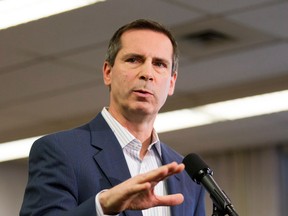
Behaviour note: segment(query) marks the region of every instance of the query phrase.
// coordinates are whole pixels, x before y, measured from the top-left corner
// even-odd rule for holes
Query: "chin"
[[[133,106],[130,106],[130,111],[137,113],[135,114],[150,115],[154,115],[158,113],[159,109],[157,108],[158,106],[154,104],[149,103],[145,103],[141,102],[142,103],[138,103],[130,104]]]
[[[137,105],[139,106],[130,107],[130,111],[131,111],[137,114],[147,114],[145,115],[149,114],[148,115],[153,113],[154,111],[155,110],[150,107],[145,106],[141,106]]]

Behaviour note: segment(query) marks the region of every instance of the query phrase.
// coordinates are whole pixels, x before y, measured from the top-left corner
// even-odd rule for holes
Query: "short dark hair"
[[[126,32],[130,30],[139,30],[146,29],[165,34],[170,40],[172,44],[173,48],[172,65],[172,73],[173,73],[178,70],[179,58],[179,54],[177,42],[171,32],[165,27],[159,23],[157,22],[145,19],[139,19],[134,21],[119,28],[114,34],[110,40],[106,55],[106,59],[105,60],[112,66],[114,65],[115,59],[118,53],[121,48],[121,36],[122,36],[124,32]]]

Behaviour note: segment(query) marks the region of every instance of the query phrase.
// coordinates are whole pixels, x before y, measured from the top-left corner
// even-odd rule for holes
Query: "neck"
[[[111,109],[109,107],[109,113],[124,127],[137,139],[142,143],[141,155],[144,157],[145,153],[146,153],[148,148],[151,143],[152,137],[153,126],[155,118],[148,117],[142,116],[142,118],[138,116],[134,116],[130,113],[129,115],[125,115],[119,114],[120,113],[115,111],[117,110]]]

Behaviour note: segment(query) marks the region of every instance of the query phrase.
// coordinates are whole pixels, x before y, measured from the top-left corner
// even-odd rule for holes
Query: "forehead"
[[[139,30],[131,30],[124,32],[122,36],[121,37],[121,47],[120,51],[131,52],[136,52],[142,54],[148,54],[159,55],[163,57],[168,58],[172,60],[173,51],[173,47],[171,42],[168,36],[167,36],[163,33],[150,30],[143,29]]]

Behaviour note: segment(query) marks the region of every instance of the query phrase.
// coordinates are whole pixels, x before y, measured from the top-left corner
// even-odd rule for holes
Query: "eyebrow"
[[[138,58],[145,59],[144,55],[139,54],[135,53],[126,53],[128,54],[124,54],[123,56],[124,60],[125,58],[134,57]]]
[[[128,53],[123,55],[123,59],[131,57],[135,57],[141,59],[146,59],[145,55],[140,54],[136,53]],[[162,62],[168,65],[170,64],[169,60],[165,59],[166,58],[157,57],[153,57],[152,61],[153,59],[153,61]]]
[[[169,60],[163,59],[164,58],[159,58],[156,57],[152,59],[155,60],[157,62],[162,62],[166,64],[166,65],[170,65],[170,64]]]

